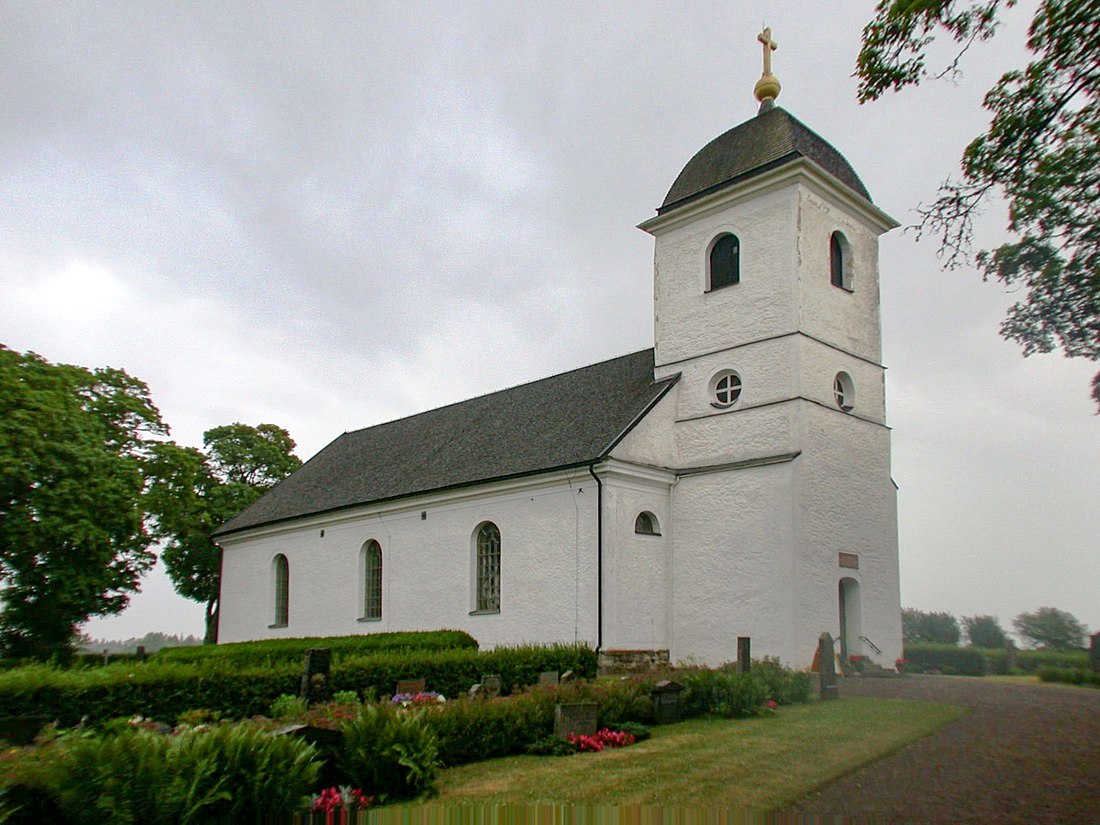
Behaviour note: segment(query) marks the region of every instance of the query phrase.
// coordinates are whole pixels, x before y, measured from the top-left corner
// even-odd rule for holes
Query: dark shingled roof
[[[653,382],[654,352],[650,349],[359,431],[343,434],[259,500],[216,531],[217,536],[273,522],[426,492],[585,464],[603,458],[674,383],[675,379]]]
[[[835,148],[783,109],[773,106],[721,135],[702,148],[685,166],[671,187],[657,214],[662,214],[674,208],[739,181],[802,157],[807,158],[864,198],[870,201],[870,195],[851,166]]]

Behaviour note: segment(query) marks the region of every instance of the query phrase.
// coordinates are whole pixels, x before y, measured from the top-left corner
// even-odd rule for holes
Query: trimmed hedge
[[[978,676],[1009,673],[1008,656],[1006,649],[967,647],[943,644],[911,643],[905,647],[904,658],[908,661],[907,670],[916,673],[937,672],[949,675],[963,675]],[[1043,667],[1068,668],[1084,668],[1087,664],[1088,651],[1080,650],[1059,651],[1053,650],[1017,650],[1016,655],[1016,672],[1034,673]]]
[[[150,662],[144,664],[107,666],[82,670],[65,670],[35,664],[0,674],[0,716],[44,715],[66,726],[76,725],[85,714],[94,721],[136,714],[170,723],[189,709],[216,711],[229,718],[244,718],[264,713],[280,694],[297,694],[301,672],[300,663],[238,668],[231,662],[181,664]],[[492,651],[462,650],[385,653],[340,661],[332,665],[330,684],[333,691],[353,690],[359,695],[390,696],[398,679],[425,678],[429,689],[451,696],[461,695],[484,674],[499,673],[505,686],[535,684],[541,671],[572,670],[584,678],[596,675],[596,654],[588,648],[563,646],[500,648]]]
[[[478,642],[466,632],[453,630],[377,633],[335,637],[310,637],[275,639],[214,645],[168,647],[150,656],[158,662],[190,663],[231,662],[235,666],[256,666],[279,662],[299,664],[305,651],[312,648],[327,648],[331,650],[334,663],[343,658],[395,651],[435,651],[459,649],[478,649]]]
[[[1100,688],[1100,673],[1081,669],[1062,668],[1050,666],[1043,666],[1038,669],[1038,676],[1042,681]]]

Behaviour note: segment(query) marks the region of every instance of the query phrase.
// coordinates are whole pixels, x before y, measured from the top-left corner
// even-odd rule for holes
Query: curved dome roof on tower
[[[870,195],[851,165],[834,147],[786,111],[776,106],[768,106],[756,116],[722,134],[703,147],[684,167],[670,189],[657,214],[663,214],[675,208],[753,176],[778,167],[802,157],[812,162],[867,201],[871,201]]]

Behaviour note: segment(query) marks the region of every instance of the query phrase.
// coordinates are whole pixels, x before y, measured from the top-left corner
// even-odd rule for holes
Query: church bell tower
[[[758,114],[709,142],[684,166],[654,217],[639,226],[655,237],[654,295],[655,379],[677,376],[674,436],[678,477],[673,504],[672,658],[723,659],[731,634],[751,637],[796,666],[808,666],[818,635],[826,630],[839,639],[842,654],[892,664],[901,655],[895,489],[891,480],[879,303],[878,236],[899,224],[877,207],[854,169],[833,146],[775,103],[781,87],[770,66],[776,43],[768,28],[760,34],[765,66],[753,92],[759,102]],[[702,600],[714,614],[709,618],[692,605]]]

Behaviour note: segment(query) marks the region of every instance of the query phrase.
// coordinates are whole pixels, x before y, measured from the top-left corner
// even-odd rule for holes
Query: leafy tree
[[[972,246],[972,220],[990,193],[1002,193],[1008,204],[1008,229],[1017,240],[977,252],[976,262],[986,279],[993,277],[1023,294],[1002,323],[1000,334],[1021,344],[1025,355],[1062,349],[1066,356],[1100,360],[1100,142],[1100,0],[1041,0],[1030,27],[1028,47],[1035,57],[1023,69],[1006,72],[987,94],[983,105],[993,114],[988,130],[971,141],[961,160],[962,178],[943,182],[935,202],[917,208],[921,217],[918,238],[926,232],[937,236],[948,268],[968,263]],[[952,63],[936,76],[957,75],[960,58],[973,44],[994,36],[1001,8],[1014,6],[1017,0],[880,0],[875,17],[864,30],[856,73],[860,80],[858,96],[862,103],[926,79],[925,50],[941,29],[962,46]],[[1100,372],[1092,382],[1092,396],[1100,406]]]
[[[993,648],[1002,648],[1008,645],[1008,637],[996,617],[987,615],[980,615],[971,617],[963,617],[962,621],[969,644],[976,647]]]
[[[1053,649],[1083,648],[1087,632],[1086,627],[1070,613],[1055,608],[1043,607],[1031,613],[1021,613],[1013,621],[1013,625],[1021,637],[1028,641],[1031,647],[1041,647]]]
[[[206,608],[206,643],[216,642],[221,550],[209,539],[212,531],[240,512],[300,465],[300,461],[292,452],[296,445],[284,428],[269,424],[253,426],[235,423],[207,430],[203,438],[205,452],[171,442],[162,442],[153,447],[149,511],[154,517],[152,529],[157,538],[166,541],[161,557],[176,590],[183,597],[204,603]]]
[[[116,614],[128,604],[128,594],[139,589],[139,578],[155,561],[145,529],[143,503],[148,453],[147,435],[168,432],[143,383],[119,369],[95,369],[51,363],[34,353],[19,354],[0,344],[0,528],[0,641],[8,655],[46,657],[71,654],[77,626],[92,616]]]
[[[960,631],[957,619],[952,614],[944,612],[926,612],[911,608],[902,608],[903,639],[905,643],[921,643],[958,644],[960,637]]]

